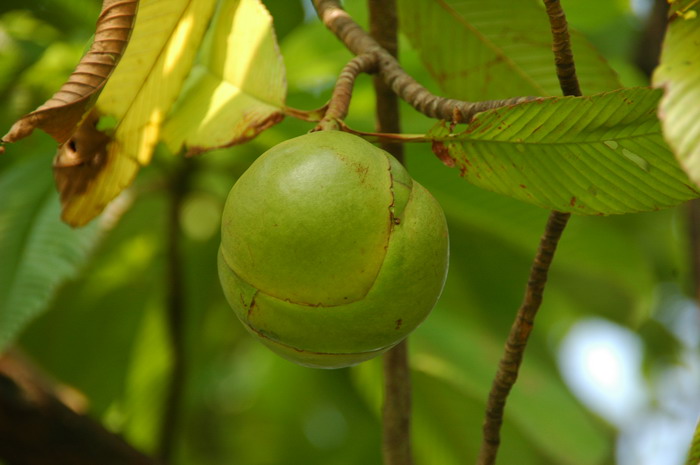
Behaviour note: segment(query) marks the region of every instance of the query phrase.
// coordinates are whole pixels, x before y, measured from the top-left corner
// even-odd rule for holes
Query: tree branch
[[[385,465],[413,465],[411,446],[411,384],[407,345],[407,338],[383,355],[384,387],[384,401],[382,413],[383,441],[382,445],[383,461]],[[396,4],[395,0],[368,0],[371,36],[392,56],[396,58],[398,51]],[[383,133],[400,133],[399,102],[396,95],[378,75],[373,80],[376,104],[376,131]],[[403,145],[399,143],[382,143],[381,147],[403,163]]]
[[[120,437],[108,431],[100,424],[87,416],[77,413],[63,403],[50,388],[49,384],[22,360],[13,355],[4,355],[0,360],[0,459],[8,465],[157,465],[157,462],[133,448]]]
[[[557,76],[559,80],[561,89],[564,96],[582,96],[576,72],[573,54],[571,47],[567,21],[559,0],[543,0],[545,5],[549,20],[553,38],[552,49],[554,53]]]
[[[370,34],[382,48],[395,58],[398,58],[398,20],[395,0],[369,0],[368,4],[369,10]],[[382,133],[393,133],[397,134],[401,132],[400,125],[399,100],[396,95],[380,76],[375,75],[372,80],[376,98],[376,122],[375,131]],[[381,148],[390,153],[402,163],[404,163],[403,154],[403,145],[399,143],[384,143],[380,144]]]
[[[478,465],[494,465],[500,444],[500,434],[507,397],[516,381],[529,337],[534,325],[534,320],[541,304],[550,266],[559,240],[570,218],[570,214],[554,211],[550,215],[531,268],[525,295],[509,333],[501,360],[489,394],[483,428],[483,438],[477,462]],[[576,72],[565,15],[558,0],[544,0],[551,27],[553,39],[552,48],[555,58],[556,72],[564,95],[580,96],[581,92]]]
[[[519,97],[503,100],[476,102],[469,102],[445,98],[434,95],[422,86],[403,70],[396,59],[384,48],[355,22],[340,6],[338,0],[313,0],[317,13],[323,22],[345,45],[354,55],[374,54],[378,57],[379,75],[392,91],[420,112],[430,117],[445,120],[460,122],[468,122],[475,114],[483,111],[533,100],[533,97]]]
[[[535,316],[541,304],[550,266],[559,240],[571,214],[557,212],[551,212],[531,268],[525,295],[509,334],[501,360],[489,394],[483,429],[483,439],[477,463],[481,465],[494,465],[500,442],[500,433],[506,401],[512,387],[516,381],[529,336],[533,328]]]
[[[383,426],[383,440],[382,449],[384,465],[413,465],[411,446],[411,386],[410,371],[408,361],[407,338],[383,355],[384,383]]]
[[[328,130],[337,130],[341,128],[341,122],[347,115],[356,78],[363,72],[370,73],[375,71],[377,62],[376,56],[372,54],[363,54],[355,57],[343,68],[337,80],[327,109],[324,116],[313,131]]]

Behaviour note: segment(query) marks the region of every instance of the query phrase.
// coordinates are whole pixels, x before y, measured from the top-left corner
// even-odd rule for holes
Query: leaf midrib
[[[586,145],[603,144],[609,141],[620,141],[633,140],[639,138],[650,138],[655,136],[662,137],[661,130],[656,132],[644,133],[630,136],[618,137],[613,137],[592,141],[588,141],[544,142],[518,141],[507,140],[477,139],[468,137],[460,139],[459,134],[431,138],[432,140],[444,142],[469,143],[505,144],[532,146],[546,146],[569,145]],[[609,150],[617,150],[611,148]]]

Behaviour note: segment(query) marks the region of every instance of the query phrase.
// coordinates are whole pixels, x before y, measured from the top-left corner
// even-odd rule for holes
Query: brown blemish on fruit
[[[396,323],[395,330],[399,330],[402,325],[402,319],[398,319],[397,321],[396,319]]]
[[[353,162],[352,164],[351,162],[351,167],[358,175],[360,179],[360,184],[365,184],[367,176],[369,172],[369,168],[368,166],[358,162]],[[342,161],[345,161],[344,157]]]
[[[247,313],[247,319],[250,320],[251,316],[255,309],[256,308],[257,308],[255,300],[257,295],[257,291],[253,296],[248,306]]]

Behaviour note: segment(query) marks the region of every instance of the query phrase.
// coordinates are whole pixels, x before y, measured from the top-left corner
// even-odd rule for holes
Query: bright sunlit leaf
[[[664,89],[664,96],[659,107],[659,114],[666,139],[694,183],[700,183],[700,107],[696,104],[700,98],[700,20],[695,13],[700,7],[697,3],[691,0],[675,2],[664,41],[660,64],[653,76],[654,85]]]
[[[75,226],[83,225],[92,219],[125,187],[130,184],[141,166],[149,163],[155,145],[160,138],[162,122],[179,94],[215,6],[216,0],[142,0],[131,40],[122,60],[105,87],[96,104],[96,108],[99,113],[119,121],[109,142],[101,149],[104,153],[99,160],[101,166],[84,187],[62,197],[64,221]]]
[[[184,144],[191,154],[244,142],[282,119],[286,90],[284,65],[276,40],[270,15],[259,0],[240,0],[224,2],[206,38],[201,62],[196,65],[186,85],[186,92],[174,108],[164,128],[163,137],[173,152],[179,151]]]

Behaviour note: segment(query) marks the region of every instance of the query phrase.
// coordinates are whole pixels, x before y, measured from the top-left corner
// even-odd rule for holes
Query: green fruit
[[[414,181],[394,157],[356,136],[337,131],[323,131],[300,136],[277,145],[260,156],[240,178],[230,192],[223,212],[221,245],[219,253],[219,275],[226,298],[247,329],[273,350],[288,359],[306,366],[329,368],[343,367],[359,363],[382,353],[402,340],[425,319],[437,301],[446,277],[448,257],[448,234],[443,210],[426,189]]]

